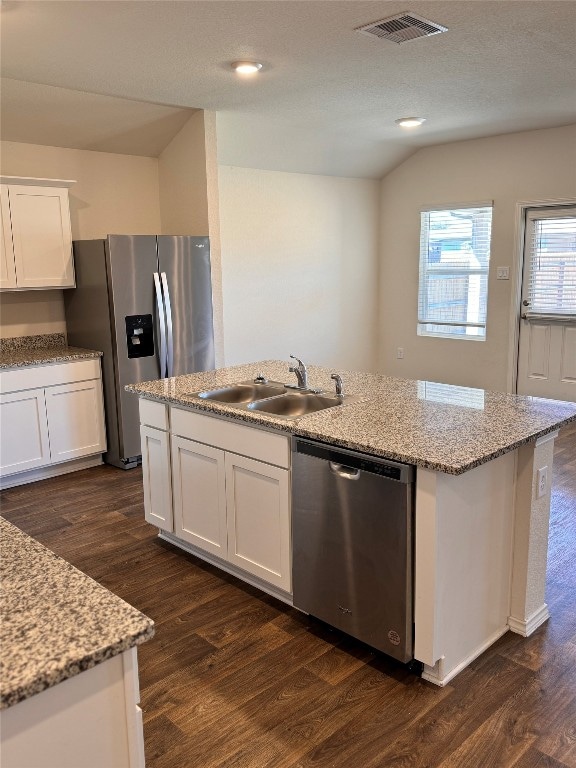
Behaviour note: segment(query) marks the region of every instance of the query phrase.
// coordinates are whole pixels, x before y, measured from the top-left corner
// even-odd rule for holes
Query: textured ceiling
[[[340,175],[379,177],[420,146],[576,122],[576,3],[571,0],[461,0],[412,2],[351,0],[165,0],[31,1],[2,3],[2,74],[11,81],[2,91],[2,136],[14,140],[156,155],[186,117],[185,109],[205,108],[218,111],[219,160],[226,164]],[[411,11],[448,27],[447,33],[398,45],[360,35],[354,28],[402,11]],[[240,79],[231,72],[229,62],[244,58],[258,59],[265,65],[258,78]],[[416,114],[428,119],[416,133],[406,134],[393,123],[397,117]]]

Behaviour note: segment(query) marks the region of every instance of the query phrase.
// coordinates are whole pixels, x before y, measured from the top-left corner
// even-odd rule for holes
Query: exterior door
[[[526,212],[523,273],[519,341],[517,393],[521,394],[576,402],[576,205],[527,208]]]
[[[208,237],[168,236],[158,236],[158,256],[160,273],[165,275],[163,286],[167,320],[168,352],[168,376],[175,376],[194,372],[215,369],[210,253]]]

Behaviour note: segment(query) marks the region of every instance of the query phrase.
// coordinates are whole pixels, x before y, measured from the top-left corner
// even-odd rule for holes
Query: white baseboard
[[[53,465],[5,476],[0,478],[0,490],[18,486],[61,475],[97,466],[103,463],[101,453],[97,455],[73,460],[59,464]]]
[[[293,605],[292,595],[275,587],[231,564],[188,543],[183,541],[171,533],[159,529],[159,538],[164,540],[193,555],[213,565],[247,583],[261,590],[283,602],[291,606]]]
[[[526,619],[519,619],[512,616],[508,617],[508,625],[511,631],[526,637],[530,636],[534,631],[550,618],[550,613],[547,605],[545,602],[541,607],[534,612]]]
[[[445,670],[445,661],[444,657],[438,660],[434,666],[432,667],[425,664],[421,678],[442,688],[461,671],[471,663],[508,631],[509,627],[505,626],[498,630],[489,638],[484,643],[478,647],[462,661],[454,667],[449,670]]]

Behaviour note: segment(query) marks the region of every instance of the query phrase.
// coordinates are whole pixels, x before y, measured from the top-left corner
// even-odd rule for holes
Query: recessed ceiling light
[[[244,61],[239,61],[231,63],[232,68],[239,74],[255,74],[262,68],[262,64],[258,62]]]
[[[395,121],[400,127],[407,128],[414,128],[419,126],[424,123],[426,119],[421,117],[407,117],[403,118],[400,118]]]

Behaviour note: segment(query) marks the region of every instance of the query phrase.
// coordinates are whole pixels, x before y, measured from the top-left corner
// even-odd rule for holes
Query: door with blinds
[[[517,392],[521,394],[571,401],[576,401],[576,206],[526,208],[523,275],[520,318]]]

